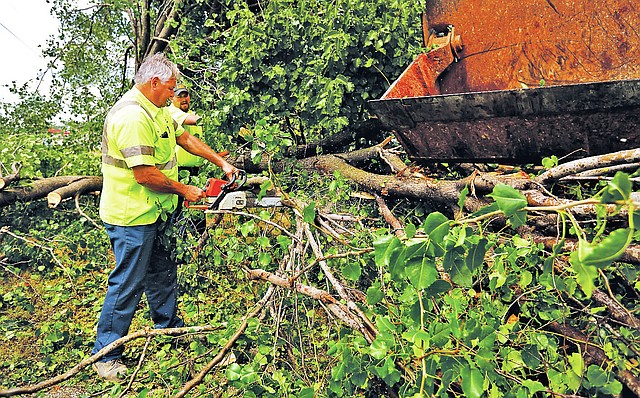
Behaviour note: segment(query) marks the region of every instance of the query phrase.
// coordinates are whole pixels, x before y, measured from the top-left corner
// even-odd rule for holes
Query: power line
[[[39,55],[35,50],[19,37],[12,31],[1,22],[0,21],[0,25],[3,28],[19,41],[32,52],[37,56],[40,57],[40,53]]]

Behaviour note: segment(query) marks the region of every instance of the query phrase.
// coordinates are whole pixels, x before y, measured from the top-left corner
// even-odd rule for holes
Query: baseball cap
[[[179,95],[183,92],[187,93],[188,94],[189,92],[185,85],[183,84],[179,84],[174,91],[174,95],[178,96]]]

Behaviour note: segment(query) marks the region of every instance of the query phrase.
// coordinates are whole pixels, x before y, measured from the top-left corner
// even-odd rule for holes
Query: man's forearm
[[[137,166],[133,168],[134,177],[138,183],[156,192],[183,195],[185,184],[172,180],[167,177],[158,169],[152,166]]]
[[[183,123],[183,125],[198,125],[198,123],[201,119],[201,117],[194,114],[188,114]]]
[[[195,202],[205,197],[206,196],[203,190],[198,187],[184,184],[178,181],[172,180],[165,176],[160,170],[153,166],[137,166],[133,168],[134,176],[137,182],[142,185],[155,192],[180,195],[188,201]]]
[[[228,174],[234,172],[235,167],[228,163],[225,159],[212,149],[205,143],[196,137],[185,131],[177,140],[178,144],[184,148],[187,152],[204,158],[222,168],[224,172]]]

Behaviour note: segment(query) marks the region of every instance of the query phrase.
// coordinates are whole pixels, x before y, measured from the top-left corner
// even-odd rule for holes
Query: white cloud
[[[3,0],[1,5],[0,20],[0,52],[3,60],[0,64],[0,86],[16,81],[20,86],[29,80],[37,80],[41,73],[46,67],[46,61],[42,54],[42,49],[46,43],[47,38],[57,32],[59,24],[56,18],[50,14],[51,6],[44,0]],[[0,87],[0,101],[12,100],[11,95],[7,89]],[[45,75],[44,83],[40,87],[40,92],[47,91],[49,75]]]

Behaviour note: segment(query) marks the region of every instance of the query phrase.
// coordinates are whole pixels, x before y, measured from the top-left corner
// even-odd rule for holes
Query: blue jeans
[[[116,265],[108,279],[108,288],[97,328],[97,336],[92,354],[127,334],[135,312],[143,292],[146,296],[152,319],[156,328],[182,327],[184,323],[177,313],[177,266],[171,258],[169,250],[161,245],[159,235],[162,231],[163,223],[159,221],[150,225],[122,227],[104,223],[115,255]],[[119,358],[125,348],[121,346],[107,354],[101,361],[108,361]]]

